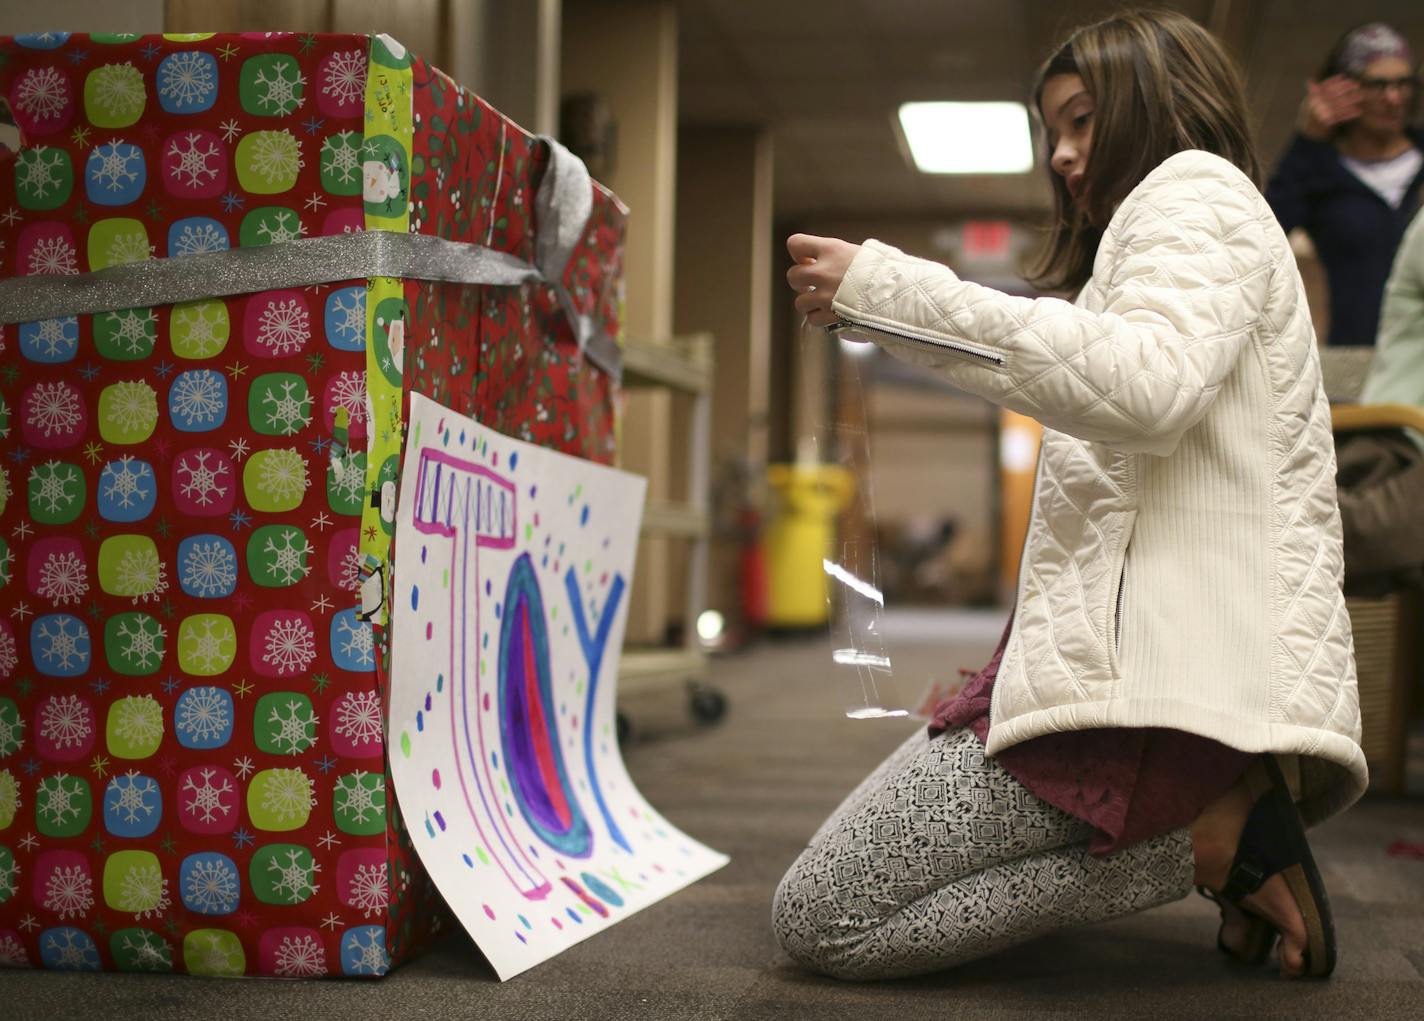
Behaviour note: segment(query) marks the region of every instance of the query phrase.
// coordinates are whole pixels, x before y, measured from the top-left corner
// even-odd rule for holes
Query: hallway
[[[773,643],[714,661],[712,680],[730,697],[731,709],[723,725],[703,730],[686,720],[683,700],[672,693],[624,705],[636,724],[627,766],[650,801],[687,832],[732,856],[731,865],[673,897],[501,986],[463,934],[378,983],[246,981],[239,1008],[227,981],[124,974],[84,975],[39,971],[9,972],[2,984],[13,1018],[90,1021],[97,1001],[115,1018],[173,1019],[478,1018],[484,1021],[531,1019],[806,1019],[1029,1018],[1073,1014],[1179,1018],[1417,1018],[1424,1008],[1424,859],[1388,853],[1391,845],[1424,846],[1424,800],[1373,797],[1318,831],[1313,843],[1332,895],[1343,958],[1333,979],[1323,984],[1285,984],[1270,972],[1233,969],[1213,950],[1215,908],[1197,897],[1109,925],[1062,932],[961,972],[890,984],[848,985],[818,978],[791,965],[774,943],[769,926],[770,898],[780,875],[827,812],[912,726],[900,721],[848,721],[839,716],[841,689],[826,678],[830,652],[823,639]],[[886,621],[896,678],[906,681],[981,663],[996,641],[1003,617],[984,612],[901,615]],[[1421,790],[1424,756],[1415,754],[1412,787]]]

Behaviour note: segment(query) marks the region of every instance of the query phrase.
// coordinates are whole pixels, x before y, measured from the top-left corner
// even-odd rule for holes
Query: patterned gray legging
[[[967,729],[930,738],[922,727],[859,785],[823,825],[783,879],[775,896],[772,921],[780,944],[799,964],[844,979],[883,979],[935,971],[981,957],[1066,925],[1106,920],[1179,899],[1191,890],[1194,867],[1189,831],[1182,828],[1105,857],[1094,857],[1085,850],[1093,828],[1037,798],[994,761],[985,758],[979,740]]]

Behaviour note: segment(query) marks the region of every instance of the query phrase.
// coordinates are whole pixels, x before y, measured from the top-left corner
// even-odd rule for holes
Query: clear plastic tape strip
[[[873,493],[869,483],[870,451],[863,386],[856,358],[842,357],[841,342],[835,332],[803,325],[802,336],[803,365],[823,357],[830,368],[821,397],[827,401],[826,424],[813,430],[816,465],[838,467],[849,494],[846,518],[852,523],[844,535],[832,528],[822,562],[828,605],[833,668],[841,683],[846,717],[864,719],[907,716],[908,712],[896,689],[883,631],[884,599],[881,589]],[[854,419],[848,420],[842,416],[842,394],[854,405]]]

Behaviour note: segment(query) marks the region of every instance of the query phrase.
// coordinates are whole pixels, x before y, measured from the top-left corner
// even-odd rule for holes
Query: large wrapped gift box
[[[0,38],[0,89],[23,136],[20,150],[0,157],[0,593],[0,964],[289,976],[382,974],[435,933],[443,913],[398,817],[386,762],[386,603],[404,409],[415,390],[510,435],[598,461],[612,460],[624,208],[554,142],[533,137],[388,37],[348,35],[55,35]]]

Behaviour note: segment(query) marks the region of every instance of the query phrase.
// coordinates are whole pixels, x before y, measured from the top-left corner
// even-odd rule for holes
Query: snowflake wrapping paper
[[[0,965],[283,976],[380,975],[435,937],[446,916],[395,806],[387,753],[386,605],[402,434],[411,394],[422,393],[507,435],[597,462],[612,460],[617,379],[585,357],[570,310],[607,338],[619,335],[624,207],[594,184],[592,210],[560,277],[505,286],[365,275],[251,292],[206,291],[200,298],[84,311],[0,325]],[[0,281],[21,278],[36,289],[62,276],[78,280],[360,231],[432,236],[535,263],[541,186],[551,149],[387,36],[262,34],[149,36],[53,33],[0,39],[0,87],[24,138],[19,152],[0,154]]]

